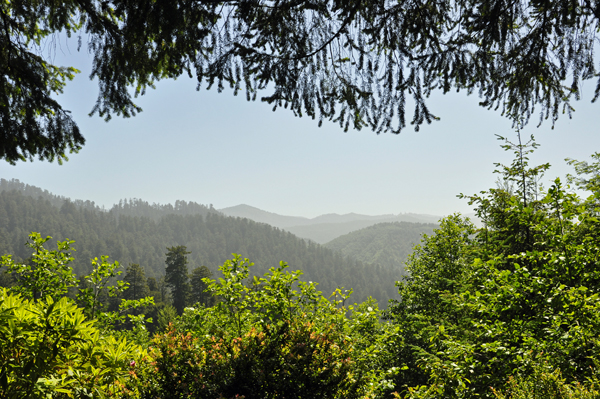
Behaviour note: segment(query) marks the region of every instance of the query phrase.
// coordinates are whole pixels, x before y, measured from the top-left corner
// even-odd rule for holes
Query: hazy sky
[[[430,100],[430,107],[441,119],[415,133],[411,126],[399,135],[387,134],[377,135],[368,130],[344,132],[338,125],[326,122],[318,129],[317,122],[305,117],[297,118],[288,110],[271,111],[271,105],[259,102],[247,102],[244,95],[234,97],[231,92],[195,91],[195,82],[186,78],[161,82],[137,101],[144,111],[131,119],[114,118],[107,123],[97,116],[88,117],[97,96],[97,84],[88,80],[92,57],[63,45],[55,53],[56,63],[75,66],[83,71],[67,87],[60,99],[65,109],[71,110],[87,141],[83,149],[62,165],[38,161],[16,164],[0,163],[0,177],[19,180],[67,197],[94,201],[107,207],[124,198],[140,198],[150,202],[171,203],[178,199],[213,205],[218,209],[243,203],[276,213],[310,217],[326,213],[396,214],[410,212],[440,215],[472,211],[466,202],[455,197],[458,193],[472,194],[494,186],[494,162],[510,163],[512,157],[500,148],[495,134],[516,138],[510,122],[498,113],[478,107],[478,97],[464,94],[437,95]],[[553,166],[548,177],[562,176],[570,170],[563,158],[588,159],[589,155],[600,150],[600,104],[590,104],[595,83],[584,85],[582,101],[577,102],[573,120],[564,115],[553,131],[548,120],[537,129],[537,116],[522,134],[534,134],[541,146],[533,158],[534,163],[550,162]]]

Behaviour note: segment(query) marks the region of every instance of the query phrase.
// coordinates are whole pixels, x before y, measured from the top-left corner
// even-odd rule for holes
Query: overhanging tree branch
[[[165,3],[148,0],[67,0],[58,4],[50,0],[17,0],[1,4],[3,55],[1,61],[4,107],[0,109],[1,136],[0,157],[11,163],[36,157],[45,160],[66,160],[66,152],[78,151],[84,141],[73,120],[52,97],[76,71],[61,69],[41,58],[30,64],[25,53],[9,54],[11,47],[21,39],[36,42],[53,33],[86,31],[94,58],[92,76],[99,81],[99,95],[92,112],[109,119],[114,114],[130,117],[141,111],[131,97],[141,95],[158,80],[194,73],[199,83],[205,82],[221,91],[228,85],[237,94],[245,86],[247,99],[257,99],[257,92],[270,91],[260,98],[276,107],[288,107],[297,115],[339,122],[342,127],[360,129],[367,126],[375,132],[400,132],[404,127],[406,96],[413,96],[415,107],[412,123],[417,128],[436,119],[427,106],[427,96],[438,88],[445,93],[452,88],[480,93],[481,105],[499,110],[516,123],[525,123],[538,105],[541,119],[557,120],[561,107],[571,114],[571,99],[578,99],[578,83],[585,79],[598,79],[594,49],[600,14],[600,2],[592,0],[550,0],[543,2],[519,0],[476,1],[456,0],[435,1],[347,0],[247,0],[227,1],[205,0],[173,0]],[[14,75],[15,64],[22,68],[19,76]],[[574,78],[570,85],[565,82],[567,76]],[[600,79],[595,94],[600,96]]]

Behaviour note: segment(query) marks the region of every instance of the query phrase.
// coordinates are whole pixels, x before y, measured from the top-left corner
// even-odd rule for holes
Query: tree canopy
[[[600,14],[600,0],[548,0],[544,1],[472,0],[418,1],[362,0],[181,0],[165,1],[135,0],[35,0],[19,0],[0,3],[0,157],[11,163],[32,158],[63,161],[68,151],[78,151],[86,141],[70,114],[53,98],[78,71],[71,67],[54,66],[51,56],[44,56],[41,51],[61,32],[80,37],[94,57],[90,78],[99,80],[99,94],[91,113],[109,119],[114,115],[129,117],[142,110],[133,100],[158,80],[186,74],[197,79],[199,88],[203,83],[220,91],[229,86],[235,94],[245,90],[247,100],[260,99],[276,107],[290,108],[295,115],[337,122],[345,129],[368,127],[376,132],[400,132],[406,125],[407,100],[415,106],[411,122],[416,128],[437,118],[425,102],[434,89],[446,93],[453,89],[479,93],[482,106],[498,109],[518,124],[525,124],[538,106],[541,118],[556,121],[561,112],[572,113],[571,99],[579,99],[581,81],[598,77],[593,53]],[[600,80],[593,99],[600,95]]]

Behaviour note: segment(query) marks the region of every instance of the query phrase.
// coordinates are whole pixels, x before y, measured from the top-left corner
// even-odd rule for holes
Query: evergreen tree
[[[173,247],[167,247],[168,252],[166,254],[166,274],[165,279],[166,285],[170,288],[173,302],[173,305],[180,315],[188,302],[191,289],[189,281],[187,266],[188,264],[187,255],[190,254],[185,246],[175,246]]]
[[[144,267],[143,269],[139,264],[134,264],[130,263],[126,270],[126,273],[124,277],[125,282],[129,283],[129,287],[124,293],[124,298],[127,299],[134,300],[143,298],[149,295],[150,290],[145,275]]]
[[[207,284],[201,279],[211,277],[212,273],[206,266],[203,266],[193,269],[190,280],[191,280],[191,294],[190,298],[192,303],[198,303],[202,304],[206,306],[211,306],[213,303],[213,297],[210,293],[206,292]]]
[[[156,279],[157,278],[151,277],[149,279],[148,277],[147,283],[148,287],[151,292],[153,291],[157,291],[158,289],[158,285]]]

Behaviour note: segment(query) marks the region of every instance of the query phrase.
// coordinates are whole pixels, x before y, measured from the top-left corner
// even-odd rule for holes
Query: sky
[[[86,139],[85,147],[62,165],[36,160],[12,166],[5,162],[0,163],[0,177],[20,181],[72,199],[90,200],[108,209],[121,199],[136,198],[163,204],[181,200],[210,204],[219,209],[240,204],[246,204],[278,214],[311,217],[329,213],[356,213],[372,215],[410,213],[445,215],[457,212],[470,213],[473,208],[457,194],[473,194],[495,186],[494,162],[510,163],[513,155],[502,150],[495,134],[517,140],[510,121],[493,111],[478,106],[479,97],[462,93],[434,94],[429,102],[430,109],[442,119],[415,132],[410,125],[400,135],[376,134],[369,130],[343,132],[339,125],[325,121],[320,129],[315,119],[295,117],[291,111],[279,109],[274,113],[267,103],[245,101],[245,95],[233,96],[231,91],[196,91],[195,82],[186,77],[162,82],[136,101],[144,111],[129,120],[115,117],[108,123],[98,116],[88,117],[98,93],[97,83],[89,80],[92,58],[86,51],[76,52],[76,46],[65,42],[51,53],[56,64],[74,66],[82,70],[58,98],[65,109],[70,110]],[[532,165],[549,162],[553,165],[547,176],[549,181],[573,171],[563,159],[587,160],[592,153],[600,150],[600,104],[590,104],[595,84],[591,81],[582,87],[582,100],[574,104],[576,109],[571,120],[565,114],[552,129],[550,120],[537,129],[537,116],[521,133],[524,138],[533,134],[541,146],[531,158]]]

